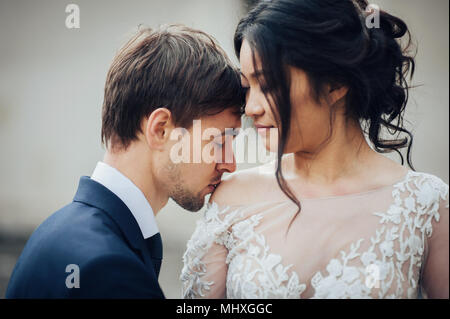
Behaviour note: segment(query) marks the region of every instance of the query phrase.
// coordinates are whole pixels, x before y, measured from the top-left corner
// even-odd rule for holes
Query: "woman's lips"
[[[254,125],[256,129],[259,134],[264,134],[268,132],[271,128],[274,128],[274,126],[266,125],[256,124]]]
[[[271,128],[274,126],[270,125],[266,125],[258,124],[253,125],[258,129],[261,128]]]

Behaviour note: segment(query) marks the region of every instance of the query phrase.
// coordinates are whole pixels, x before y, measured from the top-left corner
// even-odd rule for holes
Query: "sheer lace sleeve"
[[[183,257],[184,266],[180,278],[182,285],[182,298],[225,298],[226,294],[226,279],[228,267],[226,260],[228,253],[228,243],[230,235],[229,229],[231,225],[238,217],[238,210],[230,211],[230,208],[221,208],[214,202],[209,204],[203,218],[197,222],[196,228],[191,238],[187,244],[187,249]]]
[[[422,293],[425,298],[449,298],[449,186],[437,177],[431,176],[430,186],[422,190],[419,194],[418,200],[422,202],[422,205],[430,207],[434,217],[427,226],[427,250],[425,262],[422,271]],[[435,194],[434,198],[425,194],[426,192]]]

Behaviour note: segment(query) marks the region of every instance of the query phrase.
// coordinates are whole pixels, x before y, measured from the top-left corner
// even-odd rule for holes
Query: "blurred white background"
[[[215,37],[237,64],[232,45],[233,34],[240,17],[246,13],[245,1],[241,0],[109,0],[75,0],[71,1],[51,0],[0,0],[0,141],[1,145],[0,182],[0,296],[3,298],[9,276],[27,237],[49,215],[72,200],[76,190],[80,176],[91,174],[98,160],[102,159],[104,150],[100,144],[101,111],[104,83],[109,66],[115,53],[140,23],[153,27],[163,23],[182,23],[205,31]],[[423,85],[411,91],[406,117],[415,137],[412,160],[417,170],[434,174],[449,182],[449,25],[447,0],[380,0],[372,2],[405,20],[418,44],[417,72],[413,83]],[[164,243],[164,259],[159,280],[167,298],[180,298],[181,290],[178,279],[182,266],[182,256],[186,243],[194,229],[196,220],[203,214],[187,212],[171,202],[156,217]],[[70,2],[80,6],[81,29],[67,29],[65,8]],[[242,163],[238,169],[249,166]]]

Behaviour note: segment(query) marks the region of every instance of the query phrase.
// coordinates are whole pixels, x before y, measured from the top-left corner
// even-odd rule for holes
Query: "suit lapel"
[[[159,274],[162,261],[163,251],[162,241],[160,233],[158,233],[153,236],[145,240],[148,250],[150,253],[152,261],[153,264],[156,272],[157,277],[159,277]]]
[[[131,247],[139,252],[145,263],[154,267],[158,276],[161,263],[162,255],[162,244],[161,237],[159,233],[145,240],[142,235],[140,228],[131,212],[121,199],[108,189],[99,183],[86,176],[80,178],[78,190],[74,198],[74,202],[81,202],[100,209],[106,213],[109,217],[113,219],[123,234],[126,240]]]

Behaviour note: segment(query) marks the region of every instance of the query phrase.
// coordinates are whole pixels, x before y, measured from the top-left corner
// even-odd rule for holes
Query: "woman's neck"
[[[297,176],[310,183],[317,184],[326,184],[328,185],[343,179],[351,178],[360,174],[364,167],[366,167],[379,155],[370,148],[359,125],[355,123],[347,123],[343,120],[334,122],[333,133],[328,142],[318,151],[309,153],[302,151],[294,153],[292,165],[290,171]]]

